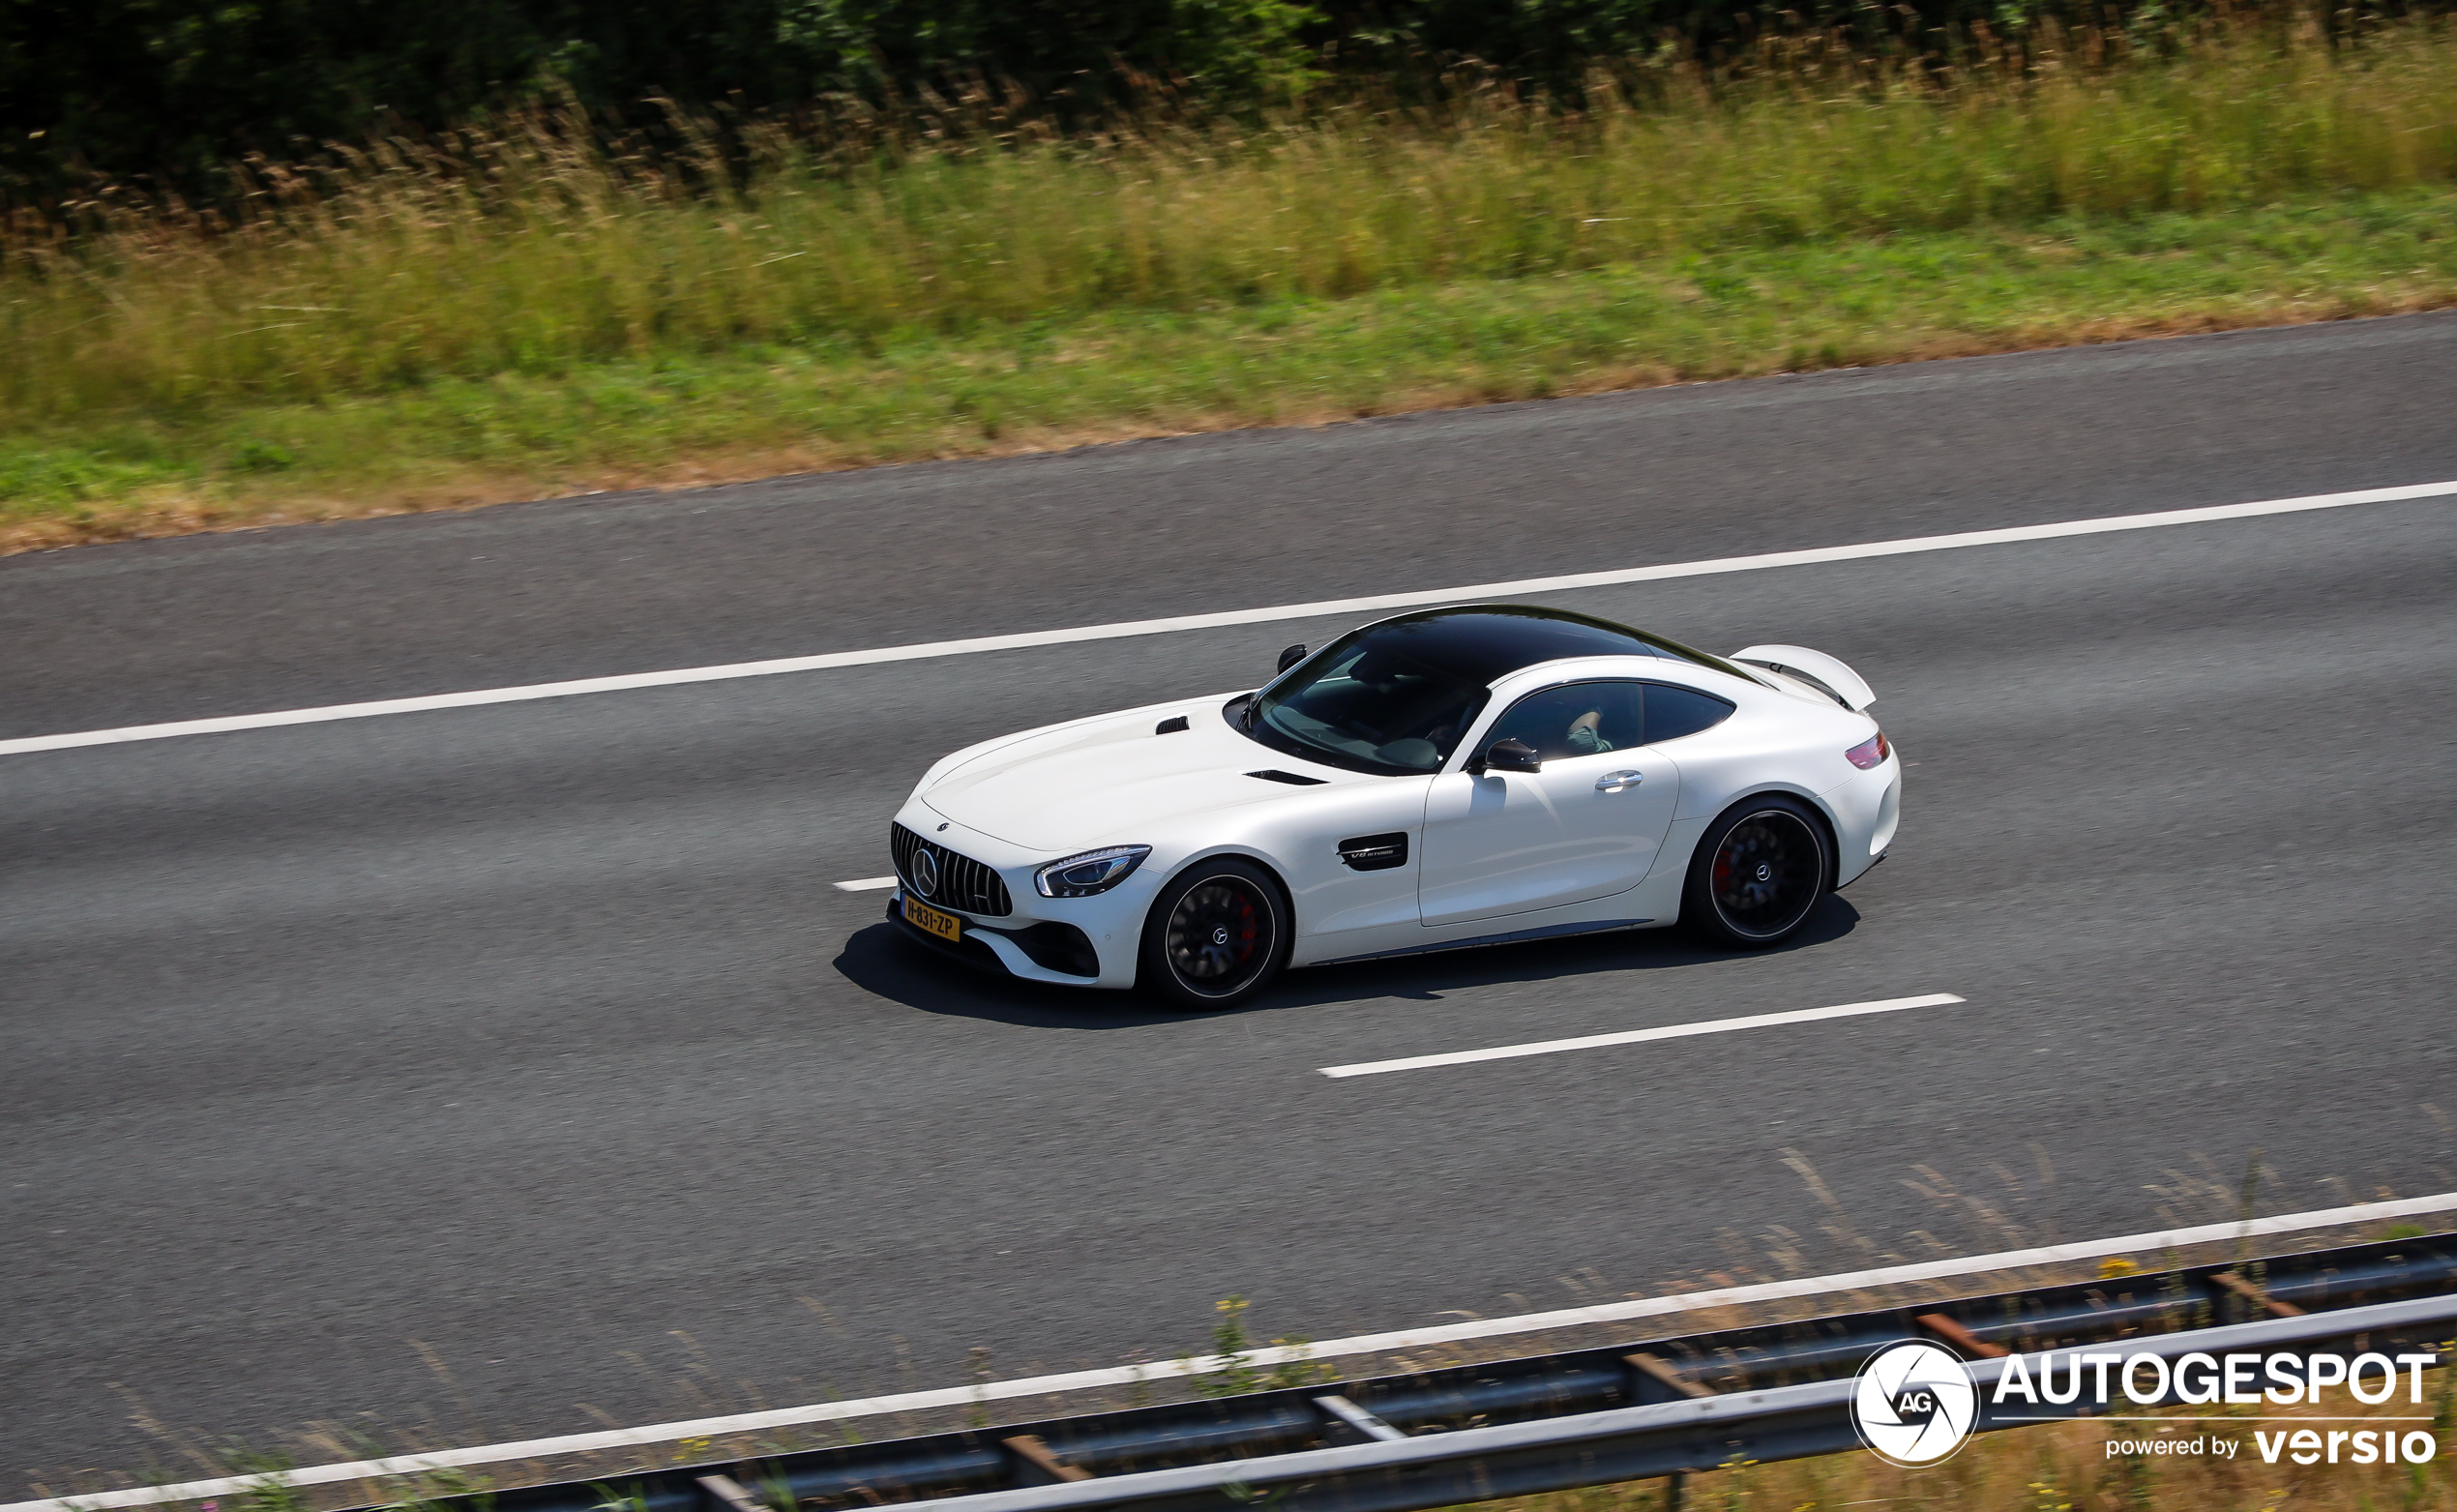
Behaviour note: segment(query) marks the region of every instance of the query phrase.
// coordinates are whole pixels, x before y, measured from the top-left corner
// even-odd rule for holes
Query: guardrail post
[[[1021,1435],[1001,1440],[1002,1446],[1018,1463],[1017,1483],[1021,1486],[1036,1486],[1086,1481],[1095,1478],[1089,1470],[1063,1463],[1042,1438],[1033,1435]]]
[[[2306,1316],[2304,1310],[2294,1305],[2274,1298],[2234,1271],[2220,1271],[2209,1277],[2213,1283],[2274,1317],[2291,1318]]]
[[[1408,1438],[1406,1434],[1357,1405],[1346,1396],[1334,1394],[1312,1399],[1312,1404],[1323,1419],[1322,1437],[1327,1444],[1335,1445],[1371,1441],[1396,1441]]]
[[[1711,1399],[1717,1394],[1661,1357],[1646,1351],[1634,1351],[1622,1356],[1622,1362],[1631,1377],[1632,1399],[1639,1403]],[[1680,1512],[1684,1501],[1686,1471],[1674,1471],[1666,1478],[1665,1512]]]
[[[1636,1351],[1622,1355],[1622,1363],[1628,1373],[1632,1401],[1641,1404],[1687,1399],[1701,1400],[1712,1398],[1717,1393],[1694,1379],[1669,1361],[1646,1351]]]
[[[1960,1321],[1941,1312],[1918,1315],[1914,1320],[1920,1327],[1956,1349],[1967,1358],[1998,1358],[2006,1356],[2011,1352],[2003,1347],[1980,1339]]]
[[[770,1512],[767,1508],[735,1480],[724,1474],[710,1474],[696,1478],[696,1484],[718,1506],[719,1512]]]

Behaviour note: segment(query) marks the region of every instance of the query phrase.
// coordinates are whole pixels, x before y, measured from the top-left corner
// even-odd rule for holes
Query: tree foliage
[[[1042,98],[1098,104],[1140,74],[1201,95],[1248,100],[1303,85],[1325,17],[1301,0],[698,0],[684,6],[636,0],[7,0],[0,8],[0,170],[22,185],[54,186],[88,175],[187,184],[250,152],[288,158],[330,141],[438,130],[487,107],[564,94],[590,107],[628,113],[655,95],[699,109],[730,103],[752,110],[787,108],[829,95],[883,96],[985,77]]]
[[[0,198],[49,197],[101,179],[212,195],[223,186],[225,166],[252,153],[282,160],[390,134],[428,135],[489,109],[558,98],[639,126],[662,98],[692,110],[789,111],[836,96],[893,105],[983,81],[1019,90],[1055,115],[1080,119],[1153,84],[1202,105],[1237,104],[1287,97],[1339,72],[1428,71],[1466,59],[1554,91],[1572,91],[1589,63],[1660,46],[1710,46],[1758,25],[1939,26],[1980,17],[2018,22],[2045,10],[2104,9],[2094,0],[0,0]]]

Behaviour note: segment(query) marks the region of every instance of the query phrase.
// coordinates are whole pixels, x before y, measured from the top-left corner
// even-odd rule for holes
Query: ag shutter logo
[[[1883,1348],[1861,1367],[1850,1402],[1850,1416],[1860,1440],[1873,1454],[1899,1468],[1915,1468],[1938,1464],[1952,1456],[1971,1435],[1978,1408],[1977,1393],[1960,1358],[1940,1346],[1923,1341],[1907,1341]]]

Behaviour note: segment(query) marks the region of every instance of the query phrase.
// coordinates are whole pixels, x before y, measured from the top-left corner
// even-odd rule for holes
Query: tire
[[[1803,926],[1825,896],[1832,872],[1827,835],[1821,818],[1803,802],[1779,795],[1763,795],[1732,806],[1707,826],[1691,859],[1683,892],[1682,921],[1707,944],[1747,949],[1768,948],[1790,937]]]
[[[1160,891],[1147,917],[1139,956],[1139,981],[1153,993],[1177,1006],[1207,1010],[1227,1009],[1251,999],[1274,979],[1288,957],[1291,945],[1290,911],[1277,879],[1258,866],[1232,857],[1199,862],[1181,873]]]

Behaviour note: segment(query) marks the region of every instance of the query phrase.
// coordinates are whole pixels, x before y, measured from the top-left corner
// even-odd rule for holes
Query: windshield
[[[1309,663],[1303,672],[1255,699],[1243,726],[1251,736],[1285,753],[1328,764],[1382,775],[1414,775],[1437,772],[1485,703],[1489,692],[1483,683],[1419,660],[1389,644],[1375,644],[1372,631],[1359,631],[1333,645]]]
[[[1234,723],[1252,737],[1288,755],[1383,776],[1437,773],[1485,704],[1491,683],[1514,670],[1552,661],[1603,656],[1686,660],[1744,678],[1748,675],[1723,660],[1643,632],[1566,610],[1524,606],[1479,605],[1416,611],[1350,632],[1242,704]]]

